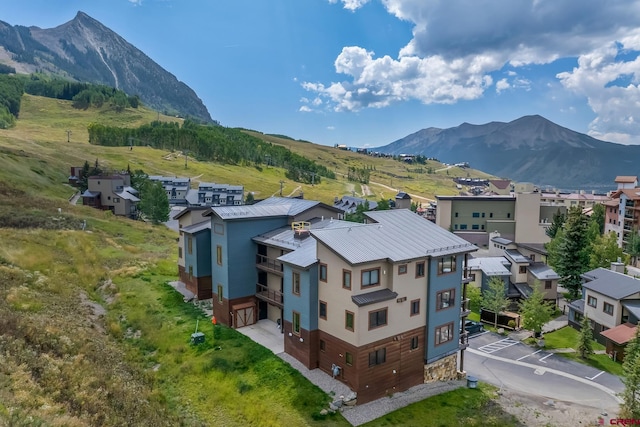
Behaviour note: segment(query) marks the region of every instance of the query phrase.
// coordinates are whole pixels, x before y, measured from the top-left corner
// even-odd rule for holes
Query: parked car
[[[474,334],[479,333],[484,331],[484,325],[480,322],[468,320],[465,323],[465,330],[470,334]]]

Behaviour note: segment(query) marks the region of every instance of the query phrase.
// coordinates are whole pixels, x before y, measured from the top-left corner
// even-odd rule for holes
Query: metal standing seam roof
[[[257,204],[253,205],[223,206],[212,207],[210,212],[214,213],[224,220],[235,219],[242,219],[268,217],[283,216],[287,216],[289,211],[289,206],[283,205],[269,205],[263,206]]]
[[[423,258],[427,256],[440,256],[458,254],[477,250],[476,246],[406,209],[365,213],[370,218],[378,223],[361,226],[353,226],[346,229],[339,229],[311,230],[312,235],[351,264],[358,264],[386,259],[392,262]]]
[[[509,264],[508,260],[504,257],[482,257],[480,258],[470,258],[467,263],[468,268],[472,269],[479,269],[483,271],[487,276],[510,276],[511,272],[510,271],[505,264]]]
[[[576,311],[577,311],[582,314],[584,313],[584,309],[585,301],[584,299],[580,299],[570,302],[568,305]]]
[[[355,295],[351,297],[352,301],[359,307],[373,304],[394,299],[399,295],[395,292],[394,292],[389,289],[382,289],[376,291]]]
[[[606,296],[619,300],[634,294],[640,292],[640,280],[634,278],[630,276],[607,269],[603,268],[600,268],[584,273],[581,277],[586,280],[582,287]]]
[[[202,231],[206,229],[211,229],[211,222],[209,221],[205,221],[200,223],[199,223],[188,226],[181,229],[182,232],[190,234],[194,234],[198,232]]]
[[[504,251],[510,259],[511,258],[514,262],[519,263],[531,263],[531,259],[530,258],[523,255],[517,250],[513,249],[508,249]]]
[[[494,242],[504,245],[509,245],[513,243],[513,241],[505,238],[499,237],[495,237],[491,239]]]
[[[135,202],[139,202],[140,200],[139,198],[129,192],[123,191],[119,193],[114,193],[118,196],[124,199],[129,200]]]
[[[625,300],[621,301],[623,307],[624,307],[638,319],[640,319],[640,300],[635,299],[633,300]]]
[[[528,269],[532,274],[535,278],[542,280],[549,280],[560,279],[560,276],[548,265],[541,262],[537,262],[530,264]]]

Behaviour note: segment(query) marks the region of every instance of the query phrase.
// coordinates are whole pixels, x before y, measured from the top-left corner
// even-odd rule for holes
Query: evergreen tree
[[[505,288],[505,284],[501,278],[493,276],[489,281],[487,289],[483,290],[482,301],[482,307],[487,310],[494,313],[494,327],[497,327],[498,314],[506,308],[509,303],[509,299],[506,295]]]
[[[89,163],[90,162],[86,161],[85,162],[79,176],[78,185],[80,189],[81,194],[82,193],[88,189],[88,178],[90,175],[91,168]]]
[[[622,366],[624,372],[622,379],[625,389],[622,395],[623,402],[621,406],[621,416],[625,418],[636,419],[640,419],[640,327],[637,327],[635,337],[626,345],[624,360]]]
[[[555,268],[556,265],[558,265],[559,255],[559,251],[560,245],[564,238],[564,231],[562,228],[557,231],[554,238],[549,242],[545,244],[545,248],[547,251],[547,263]]]
[[[252,192],[248,192],[246,197],[245,200],[245,204],[248,205],[252,205],[254,202],[255,201],[254,196]]]
[[[148,181],[142,186],[141,200],[138,206],[139,210],[150,220],[155,224],[166,222],[169,218],[170,209],[169,204],[168,197],[161,183],[157,181]]]
[[[358,204],[354,212],[345,214],[345,220],[347,221],[360,223],[364,223],[365,217],[364,213],[370,210],[370,206],[368,201],[366,201],[362,204]]]
[[[581,322],[581,327],[578,338],[578,346],[577,350],[581,358],[584,359],[588,358],[589,355],[593,354],[593,332],[591,328],[591,324],[587,316],[584,316]]]
[[[634,266],[637,260],[640,255],[640,235],[637,229],[634,229],[629,235],[627,242],[625,246],[625,250],[632,258],[631,262]]]
[[[570,208],[564,228],[564,234],[558,248],[556,265],[553,266],[562,279],[562,284],[570,293],[572,298],[577,298],[580,292],[581,286],[581,274],[588,270],[590,242],[588,241],[587,230],[587,218],[579,207]]]
[[[523,328],[533,331],[535,336],[539,336],[545,323],[552,319],[551,318],[554,310],[553,306],[544,300],[544,294],[541,288],[540,282],[537,279],[533,287],[533,291],[528,297],[519,303],[520,312],[522,316],[522,324]]]
[[[389,200],[383,199],[382,199],[378,201],[378,202],[376,210],[380,211],[383,210],[389,210],[390,208],[390,204]]]
[[[609,268],[612,262],[616,262],[618,258],[623,259],[625,258],[623,250],[617,245],[617,236],[615,232],[610,232],[605,235],[598,236],[591,246],[589,266],[590,269],[595,269],[599,267]]]
[[[546,229],[546,233],[551,239],[555,238],[558,231],[562,229],[562,228],[566,219],[565,215],[559,208],[554,215],[550,227]]]
[[[600,204],[595,204],[593,207],[592,213],[590,217],[590,222],[598,224],[598,229],[600,234],[604,234],[605,218],[605,209],[604,205]]]

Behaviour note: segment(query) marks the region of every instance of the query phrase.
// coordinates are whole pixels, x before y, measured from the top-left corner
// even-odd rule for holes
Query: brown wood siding
[[[185,267],[179,265],[179,278],[181,282],[185,283],[186,288],[188,290],[196,295],[197,299],[201,300],[208,299],[212,298],[212,280],[211,276],[198,277],[194,276],[190,278],[188,273],[185,271]]]
[[[292,323],[288,321],[284,321],[284,349],[286,353],[292,356],[305,365],[310,370],[318,368],[318,354],[319,338],[318,340],[319,330],[310,331],[300,328],[300,335],[293,334],[292,329]],[[290,332],[292,336],[288,336]],[[302,338],[302,343],[299,339]]]
[[[331,369],[333,364],[338,365],[341,369],[338,379],[347,385],[358,394],[358,403],[362,404],[390,394],[406,390],[411,387],[423,383],[424,379],[425,327],[420,327],[397,336],[391,337],[360,347],[356,347],[320,330],[318,339],[325,341],[325,351],[319,351],[319,368],[332,375]],[[369,354],[373,351],[386,348],[386,359],[384,363],[369,368]],[[349,366],[346,362],[346,352],[353,354],[353,365]],[[418,348],[411,350],[411,341],[412,337],[418,337]]]

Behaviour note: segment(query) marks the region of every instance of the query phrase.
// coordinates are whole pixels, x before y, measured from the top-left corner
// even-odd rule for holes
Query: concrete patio
[[[276,323],[266,319],[263,319],[254,324],[237,329],[237,331],[248,337],[257,343],[267,348],[277,355],[284,352],[284,336],[281,332]]]

